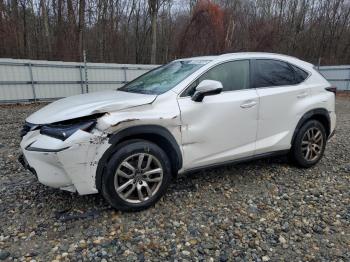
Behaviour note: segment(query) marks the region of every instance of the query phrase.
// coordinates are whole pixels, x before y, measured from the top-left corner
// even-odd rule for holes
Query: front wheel
[[[103,178],[102,189],[102,193],[106,200],[114,207],[119,210],[126,211],[136,211],[144,209],[152,205],[159,200],[166,190],[171,180],[171,164],[165,152],[158,146],[151,142],[143,140],[130,140],[120,144],[108,162]]]
[[[292,159],[298,166],[305,167],[310,167],[316,164],[322,157],[324,153],[325,148],[327,139],[326,132],[324,127],[319,121],[315,120],[310,120],[303,125],[298,132],[295,139],[291,150],[290,155]]]

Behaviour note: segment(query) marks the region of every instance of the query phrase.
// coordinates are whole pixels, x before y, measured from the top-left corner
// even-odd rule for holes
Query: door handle
[[[241,108],[250,108],[256,105],[258,103],[255,101],[248,101],[240,105]]]
[[[307,92],[303,92],[299,94],[298,93],[297,98],[303,98],[309,95],[308,94]]]

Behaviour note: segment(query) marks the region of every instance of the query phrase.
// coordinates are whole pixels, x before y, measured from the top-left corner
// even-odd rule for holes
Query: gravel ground
[[[145,211],[137,213],[123,213],[115,211],[98,195],[81,196],[49,188],[39,184],[33,176],[22,168],[16,161],[19,151],[19,138],[18,133],[26,116],[38,109],[40,105],[0,106],[0,260],[35,261],[90,261],[135,260],[140,261],[189,260],[224,261],[274,261],[278,260],[311,261],[350,261],[350,160],[350,98],[338,98],[337,103],[338,126],[336,134],[329,143],[324,157],[320,163],[313,168],[305,170],[290,166],[284,158],[267,159],[238,165],[199,172],[179,178],[170,188],[168,192],[156,206]]]

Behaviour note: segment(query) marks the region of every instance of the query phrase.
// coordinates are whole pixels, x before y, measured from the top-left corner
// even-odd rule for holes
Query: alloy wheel
[[[146,201],[156,194],[161,186],[163,178],[163,169],[161,163],[154,155],[147,153],[138,153],[130,156],[123,160],[118,167],[114,177],[114,186],[117,193],[124,201],[131,203],[140,203]]]
[[[323,140],[323,136],[321,130],[316,127],[310,127],[305,133],[302,140],[301,147],[302,152],[304,159],[310,162],[313,161],[317,160],[321,155],[324,141]]]

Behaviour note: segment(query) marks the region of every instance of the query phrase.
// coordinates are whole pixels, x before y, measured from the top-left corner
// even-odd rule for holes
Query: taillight
[[[336,96],[337,90],[338,89],[334,86],[330,86],[332,87],[328,87],[324,89],[330,92],[333,92]]]

